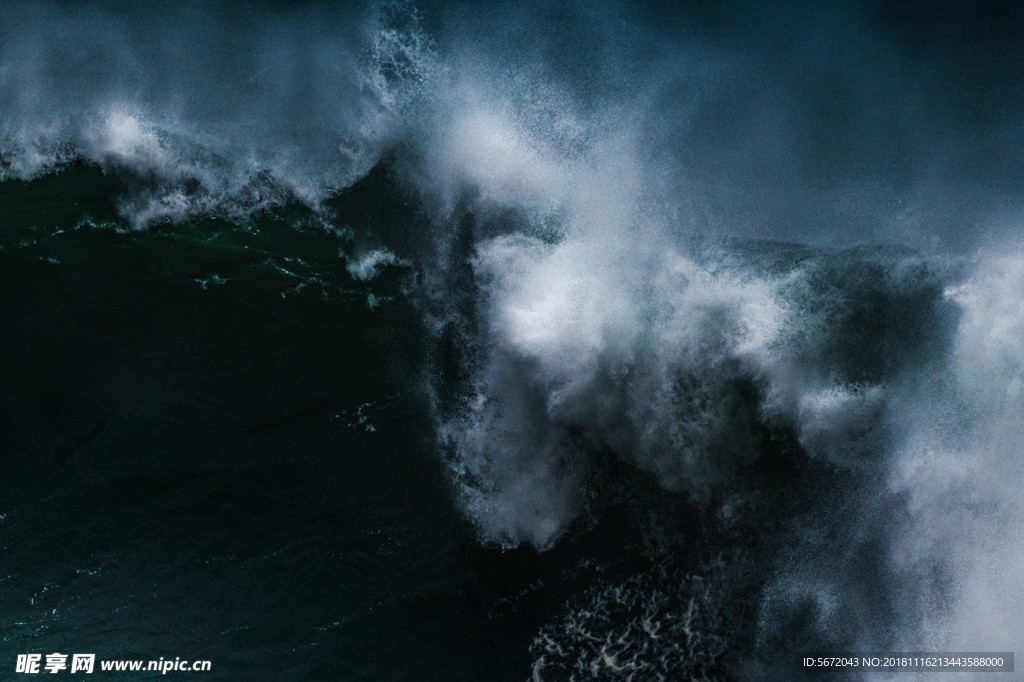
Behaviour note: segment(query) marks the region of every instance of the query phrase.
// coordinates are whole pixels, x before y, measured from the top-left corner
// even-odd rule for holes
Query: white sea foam
[[[10,6],[0,11],[2,82],[0,102],[5,114],[0,126],[1,176],[29,179],[79,159],[131,177],[132,189],[120,209],[135,228],[214,212],[235,217],[293,200],[315,207],[335,189],[346,187],[369,170],[401,132],[400,121],[433,59],[415,11],[406,2],[383,3],[369,12],[314,6],[264,16],[251,12],[167,4],[127,9],[119,13],[41,3],[26,12]]]
[[[392,252],[385,249],[374,249],[347,263],[346,268],[351,276],[359,280],[370,280],[377,276],[381,268],[388,265],[409,265],[408,261],[402,259]]]
[[[807,456],[857,485],[818,493],[838,511],[803,530],[795,546],[784,548],[761,601],[762,634],[812,603],[816,630],[847,644],[898,643],[912,649],[1021,649],[1020,595],[1024,593],[1024,505],[1021,500],[1024,396],[1024,279],[1018,223],[998,220],[1018,198],[1001,193],[1019,131],[1014,122],[959,115],[958,86],[929,89],[920,82],[945,84],[941,59],[910,74],[876,48],[888,33],[871,33],[859,11],[818,10],[767,23],[769,39],[740,26],[730,35],[657,26],[626,6],[580,7],[564,25],[535,18],[541,7],[437,10],[434,38],[410,3],[395,2],[350,10],[314,5],[260,16],[194,8],[87,12],[41,2],[28,11],[0,8],[0,174],[29,179],[80,158],[127,179],[120,211],[135,228],[209,213],[236,217],[294,200],[314,207],[365,175],[384,155],[421,202],[435,248],[420,255],[434,315],[454,323],[471,359],[465,395],[437,423],[464,509],[485,542],[550,548],[580,515],[595,453],[609,453],[705,508],[744,466],[762,456],[765,429],[789,429]],[[693,247],[695,235],[803,240],[824,248],[795,257],[777,243],[715,251]],[[1002,255],[981,255],[963,276],[951,251],[974,254],[984,232],[1007,234]],[[381,248],[346,264],[353,278],[368,279],[399,256]],[[926,246],[925,254],[839,250],[866,238]],[[963,139],[987,139],[989,164],[964,178],[978,154]],[[458,225],[468,223],[471,245],[460,253]]]
[[[946,296],[962,310],[950,361],[948,382],[932,393],[907,395],[913,421],[904,422],[911,435],[902,445],[889,477],[890,487],[906,496],[911,519],[891,547],[898,567],[917,569],[941,561],[952,578],[948,619],[934,619],[925,633],[929,644],[950,643],[963,650],[1020,650],[1024,644],[1024,632],[1015,613],[1024,589],[1024,505],[1019,490],[1024,478],[1024,462],[1020,449],[1024,439],[1024,395],[1021,390],[1024,373],[1024,307],[1020,294],[1024,289],[1024,259],[1016,245],[1000,254],[983,253],[965,282],[949,289]]]

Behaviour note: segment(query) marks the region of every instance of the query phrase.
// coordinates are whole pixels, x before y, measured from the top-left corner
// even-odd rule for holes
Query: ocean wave
[[[116,10],[103,4],[73,8],[42,2],[26,13],[10,6],[4,12],[0,105],[6,113],[0,128],[0,178],[25,180],[58,170],[77,159],[126,178],[130,190],[121,198],[120,213],[134,228],[213,214],[240,219],[253,212],[296,201],[318,209],[324,199],[366,174],[394,141],[403,116],[431,63],[431,50],[412,5],[396,2],[360,9],[318,6],[262,12],[170,3]],[[56,44],[43,36],[51,33],[62,37]]]
[[[758,526],[768,510],[734,504],[766,484],[746,474],[773,456],[778,441],[791,438],[802,460],[834,475],[832,489],[794,488],[810,511],[778,519],[789,544],[776,547],[758,596],[757,637],[765,646],[781,637],[839,647],[1010,650],[1022,644],[1016,604],[1024,590],[1024,507],[1019,500],[1024,314],[1019,294],[1024,282],[1015,196],[1004,187],[1018,167],[1000,151],[981,169],[968,138],[1002,150],[1020,134],[1011,117],[972,118],[971,102],[992,103],[999,95],[975,84],[956,94],[942,55],[915,63],[892,27],[857,4],[835,16],[821,9],[780,28],[762,15],[691,17],[678,28],[651,20],[643,9],[612,5],[589,9],[431,8],[395,1],[346,9],[315,4],[260,13],[194,6],[84,10],[42,2],[28,12],[0,9],[0,171],[3,179],[31,179],[81,160],[125,179],[119,214],[133,228],[215,214],[236,219],[291,202],[305,204],[331,222],[331,200],[385,165],[415,205],[396,234],[416,234],[404,243],[371,244],[347,262],[352,277],[369,280],[385,264],[417,269],[412,293],[437,337],[438,361],[423,372],[436,405],[436,428],[460,506],[484,543],[550,549],[597,505],[587,485],[607,457],[643,472],[699,510],[709,524]],[[593,596],[588,628],[602,626],[602,608],[664,605],[665,633],[686,626],[660,587],[635,593],[611,590]],[[567,650],[555,637],[581,624],[568,615],[535,643],[545,661],[619,668],[628,659]],[[654,622],[634,619],[624,626],[634,635]],[[902,55],[886,62],[880,42]]]

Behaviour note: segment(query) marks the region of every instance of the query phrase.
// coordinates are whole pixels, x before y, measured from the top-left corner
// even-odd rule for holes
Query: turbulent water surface
[[[0,7],[0,627],[5,679],[21,652],[96,652],[99,658],[212,660],[204,679],[403,680],[829,679],[840,674],[800,671],[805,651],[1024,651],[1024,232],[1024,55],[1019,41],[1024,15],[1013,3],[915,3],[878,0],[846,3],[570,3],[225,3],[11,2]]]

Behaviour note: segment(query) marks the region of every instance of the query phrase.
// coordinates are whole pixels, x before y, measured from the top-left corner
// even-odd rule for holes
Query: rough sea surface
[[[802,671],[799,658],[810,651],[1024,651],[1024,83],[1024,11],[1016,3],[862,1],[841,3],[415,3],[8,2],[0,6],[0,679],[14,679],[17,654],[91,652],[101,659],[205,659],[212,671],[172,676],[214,680],[845,680],[842,672]]]

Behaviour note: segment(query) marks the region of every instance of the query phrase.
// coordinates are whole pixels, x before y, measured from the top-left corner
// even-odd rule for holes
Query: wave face
[[[199,4],[0,7],[0,172],[6,181],[30,179],[84,161],[124,180],[120,217],[134,229],[210,215],[237,220],[290,203],[305,204],[332,227],[344,228],[331,202],[376,167],[387,167],[417,207],[418,222],[373,237],[348,269],[359,280],[397,263],[419,272],[413,296],[436,335],[437,362],[424,369],[424,390],[433,396],[439,447],[451,472],[455,497],[483,543],[549,549],[581,524],[598,523],[616,471],[638,473],[681,501],[713,532],[758,535],[744,562],[759,558],[760,583],[712,587],[678,576],[653,587],[635,577],[586,594],[537,634],[534,679],[615,674],[627,660],[639,675],[669,675],[691,621],[711,628],[697,658],[743,650],[731,674],[773,676],[770,649],[1024,650],[1019,606],[1024,590],[1024,471],[1019,450],[1024,438],[1024,241],[1019,234],[1023,87],[1012,9],[976,7],[930,11],[903,4],[870,3],[762,9],[729,4],[701,9],[586,3],[559,8],[391,3],[346,7],[313,4],[226,9]],[[611,635],[630,642],[619,659],[593,641]],[[744,618],[723,616],[740,601],[757,606]],[[657,522],[681,533],[678,518]],[[736,576],[718,563],[708,573]]]

